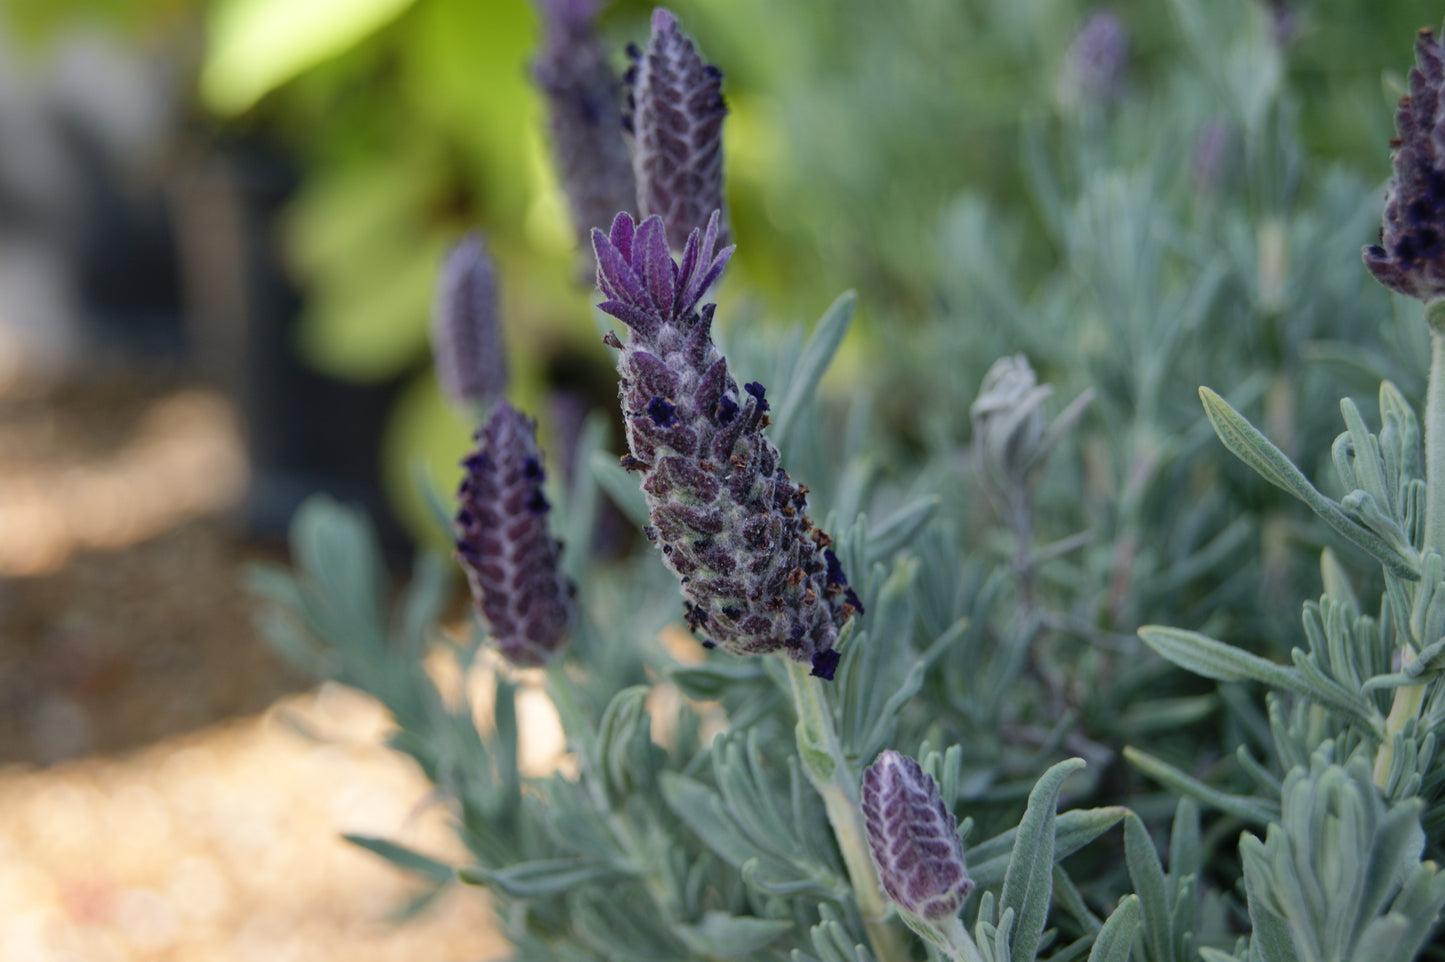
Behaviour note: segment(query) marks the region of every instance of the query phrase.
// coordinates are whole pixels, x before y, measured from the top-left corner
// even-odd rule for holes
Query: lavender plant
[[[310,668],[374,692],[397,718],[396,746],[416,759],[449,803],[470,860],[454,866],[381,838],[355,840],[426,881],[426,896],[458,881],[488,887],[517,959],[1034,960],[1264,962],[1441,957],[1432,937],[1445,904],[1445,771],[1437,751],[1445,580],[1445,392],[1433,284],[1441,46],[1422,37],[1380,244],[1364,254],[1370,272],[1429,304],[1421,330],[1365,324],[1384,308],[1348,244],[1372,202],[1361,178],[1305,166],[1269,4],[1171,5],[1185,51],[1159,103],[1116,89],[1109,110],[1036,122],[1023,139],[1034,216],[1011,216],[964,195],[937,224],[939,326],[876,338],[845,376],[846,399],[819,389],[850,337],[856,297],[840,296],[808,334],[716,322],[708,290],[724,279],[720,187],[712,176],[669,180],[666,211],[645,200],[593,236],[601,312],[628,328],[604,340],[617,353],[624,454],[610,453],[601,418],[584,430],[570,490],[545,480],[529,422],[503,403],[492,414],[462,490],[462,555],[483,611],[465,642],[440,633],[448,565],[428,555],[388,615],[384,574],[365,518],[323,500],[299,514],[293,531],[297,572],[258,571],[276,644]],[[648,111],[706,139],[633,138],[634,161],[661,146],[721,158],[717,81],[671,14],[660,11],[632,82],[634,134]],[[1331,443],[1317,400],[1344,368],[1409,372],[1416,333],[1436,341],[1422,430],[1405,391],[1386,380],[1375,411],[1342,402],[1346,430]],[[562,717],[570,755],[554,772],[521,773],[515,686],[542,686]],[[479,732],[466,701],[420,667],[429,642],[496,685],[496,725]],[[586,541],[602,496],[611,497],[653,544],[616,564],[589,558]],[[1238,168],[1197,166],[1140,146],[1216,140],[1221,124],[1247,148]],[[1306,554],[1316,555],[1325,594],[1304,606],[1303,635],[1279,611]],[[1224,466],[1204,424],[1266,482],[1303,501],[1324,524],[1308,528],[1266,487]],[[1343,490],[1322,492],[1285,451],[1327,451]],[[1055,262],[1010,256],[1035,222]],[[1232,403],[1204,388],[1205,421],[1184,386],[1229,377]],[[1380,603],[1367,612],[1358,561],[1377,562]],[[492,564],[499,534],[536,548]],[[685,626],[716,651],[678,642]],[[546,520],[568,541],[559,560]],[[1263,408],[1266,431],[1238,412]],[[1204,78],[1223,102],[1199,99]]]

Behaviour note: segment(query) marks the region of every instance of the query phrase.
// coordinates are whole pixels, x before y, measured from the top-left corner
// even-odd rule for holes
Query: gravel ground
[[[59,391],[0,394],[0,958],[8,962],[104,962],[192,960],[251,962],[492,959],[504,954],[483,894],[457,887],[419,918],[399,924],[388,917],[418,891],[413,881],[338,837],[344,832],[382,835],[443,858],[460,859],[441,810],[425,805],[429,785],[409,763],[380,746],[389,721],[368,697],[330,685],[310,690],[271,655],[252,629],[249,601],[238,585],[241,566],[258,552],[236,543],[224,519],[245,491],[245,461],[234,411],[221,397],[205,390],[121,378]]]

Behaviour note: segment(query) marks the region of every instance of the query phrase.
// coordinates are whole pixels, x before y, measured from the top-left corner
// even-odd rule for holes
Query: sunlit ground
[[[169,960],[260,962],[488,959],[503,953],[484,894],[458,886],[417,919],[398,925],[388,917],[418,892],[417,883],[339,837],[344,832],[381,835],[449,860],[462,857],[425,780],[409,763],[380,746],[389,721],[369,698],[333,685],[291,695],[302,682],[267,653],[251,626],[249,602],[238,584],[241,561],[223,520],[243,496],[246,468],[237,414],[220,395],[196,388],[86,390],[60,401],[42,389],[12,381],[0,394],[0,743],[0,856],[0,959],[10,962]],[[532,729],[552,733],[529,749],[529,765],[545,766],[561,747],[546,717]],[[538,694],[522,699],[523,714],[536,715]]]

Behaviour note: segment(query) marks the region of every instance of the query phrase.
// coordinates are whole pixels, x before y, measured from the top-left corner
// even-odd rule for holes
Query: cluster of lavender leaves
[[[301,575],[258,571],[257,587],[284,605],[267,627],[284,652],[381,698],[398,720],[395,741],[444,792],[474,863],[455,867],[381,838],[353,839],[431,883],[419,905],[458,879],[491,888],[517,959],[878,959],[1302,960],[1443,957],[1432,938],[1445,902],[1445,769],[1435,740],[1445,707],[1445,329],[1445,46],[1423,31],[1400,114],[1383,230],[1364,263],[1390,289],[1423,302],[1433,355],[1422,420],[1392,382],[1380,386],[1376,432],[1351,400],[1341,404],[1347,430],[1329,446],[1343,495],[1329,497],[1236,407],[1263,401],[1272,428],[1307,421],[1273,385],[1201,391],[1208,422],[1228,449],[1378,567],[1379,607],[1366,610],[1353,583],[1365,579],[1328,547],[1319,558],[1324,595],[1304,605],[1303,638],[1283,658],[1214,638],[1276,623],[1232,617],[1225,602],[1282,575],[1243,546],[1280,509],[1246,479],[1206,466],[1199,437],[1170,442],[1179,378],[1208,354],[1204,319],[1228,305],[1230,274],[1168,290],[1176,271],[1149,242],[1151,172],[1100,172],[1097,127],[1064,132],[1085,142],[1073,171],[1035,173],[1075,272],[1110,257],[1091,278],[1116,358],[1051,420],[1044,412],[1052,392],[1025,355],[1002,351],[973,397],[931,406],[939,418],[970,412],[969,492],[956,482],[957,457],[938,457],[909,484],[864,479],[868,430],[848,428],[842,454],[827,452],[827,422],[811,394],[848,330],[853,300],[841,297],[795,353],[776,413],[760,381],[739,385],[715,338],[709,290],[725,273],[721,77],[665,10],[620,82],[610,71],[589,0],[546,0],[537,81],[549,100],[553,142],[579,234],[589,240],[603,312],[627,328],[603,339],[616,352],[626,453],[615,467],[601,463],[602,419],[579,442],[593,471],[550,499],[535,423],[508,403],[492,268],[479,240],[460,244],[440,273],[435,341],[439,380],[479,427],[449,527],[480,621],[468,643],[447,640],[463,670],[497,650],[495,725],[483,735],[458,692],[443,692],[420,664],[446,605],[446,563],[427,556],[389,618],[375,539],[355,512],[320,500],[299,515],[293,539]],[[1121,110],[1129,38],[1119,18],[1102,13],[1084,25],[1068,55],[1058,99],[1079,113]],[[519,770],[516,686],[544,686],[564,723],[572,764],[544,776]],[[1198,128],[1195,199],[1221,189],[1221,137],[1289,141],[1288,109]],[[638,521],[650,551],[605,571],[585,558],[601,490]],[[1255,307],[1275,320],[1286,314],[1280,248],[1307,252],[1277,218],[1252,233]],[[1063,486],[1076,501],[1112,497],[1109,537],[1093,528],[1039,545],[1036,531],[1068,517],[1052,463],[1063,450],[1083,465]],[[1051,313],[1084,325],[1069,298],[1030,307],[993,277],[988,310],[1038,313],[1037,339],[1077,344],[1049,330]],[[1150,505],[1173,489],[1205,506],[1153,544]],[[952,216],[943,244],[986,228],[991,213],[965,203]],[[1292,39],[1272,7],[1253,39],[1276,58]],[[963,544],[957,522],[985,509],[996,547]],[[809,489],[784,469],[783,447],[829,508],[821,527],[807,515]],[[960,252],[959,274],[983,279],[995,251],[985,243]],[[678,615],[712,657],[660,645]],[[1223,22],[1178,6],[1194,42]],[[1219,534],[1202,530],[1233,506],[1264,503]],[[1142,623],[1161,611],[1209,632]],[[1184,681],[1169,663],[1222,684],[1218,691]],[[1321,319],[1276,341],[1331,334]],[[759,337],[737,366],[763,367]],[[567,547],[548,529],[557,502]],[[1270,688],[1262,710],[1242,682]],[[1104,430],[1079,440],[1092,412]],[[1325,190],[1311,216],[1331,211]]]

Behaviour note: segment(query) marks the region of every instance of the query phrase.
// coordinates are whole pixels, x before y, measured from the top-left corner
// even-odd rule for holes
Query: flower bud
[[[881,753],[862,777],[861,803],[870,852],[884,890],[900,909],[927,920],[937,921],[953,917],[964,904],[975,883],[968,876],[955,819],[942,800],[937,784],[913,759],[890,749]]]
[[[433,310],[432,336],[434,364],[442,390],[453,403],[461,407],[494,399],[505,392],[508,379],[506,360],[500,329],[494,268],[482,234],[472,232],[457,243],[447,256],[438,279]]]
[[[478,448],[462,463],[466,473],[459,489],[459,509],[455,520],[457,558],[466,571],[476,608],[489,625],[503,656],[519,666],[544,665],[561,646],[574,621],[573,586],[560,572],[558,561],[561,543],[550,536],[545,518],[550,508],[542,490],[544,478],[541,453],[536,443],[535,424],[503,400],[477,434]]]
[[[722,126],[727,110],[721,91],[722,73],[717,67],[704,63],[691,39],[679,29],[675,15],[660,7],[653,12],[651,37],[645,50],[633,51],[634,63],[625,76],[629,89],[624,125],[633,134],[633,166],[636,178],[638,208],[642,217],[661,216],[671,250],[681,251],[692,231],[705,229],[711,213],[724,210]],[[718,228],[719,244],[726,244],[726,223]]]
[[[644,533],[660,545],[664,562],[680,579],[689,626],[708,640],[736,654],[782,652],[811,667],[814,675],[831,679],[840,657],[835,647],[841,627],[862,607],[830,546],[832,542],[806,515],[806,488],[794,482],[779,463],[779,452],[763,435],[769,408],[764,386],[754,381],[739,388],[710,335],[714,304],[697,304],[723,270],[732,248],[715,253],[719,216],[714,212],[704,233],[692,231],[679,263],[670,254],[663,220],[655,216],[636,226],[626,213],[618,216],[609,235],[593,232],[602,310],[625,323],[631,332],[626,344],[610,332],[604,340],[618,351],[628,450],[623,466],[640,473],[651,522]]]
[[[613,70],[595,29],[596,7],[594,0],[538,0],[544,26],[544,48],[533,66],[533,76],[546,98],[550,136],[561,183],[568,200],[573,224],[585,250],[591,228],[608,225],[616,212],[636,209],[636,186],[623,129],[623,86]]]
[[[980,467],[991,482],[1008,488],[1026,485],[1045,431],[1045,424],[1041,404],[1051,393],[1051,387],[1038,385],[1035,373],[1023,354],[1000,358],[990,367],[983,380],[978,397],[969,410],[974,430],[973,448]]]
[[[1441,101],[1445,85],[1445,47],[1429,29],[1421,29],[1416,42],[1417,65],[1409,73],[1409,93],[1401,99],[1396,116],[1397,137],[1392,143],[1393,176],[1388,184],[1380,243],[1363,249],[1365,265],[1382,284],[1397,292],[1429,303],[1445,296],[1445,162],[1441,145],[1445,143],[1445,115]]]

